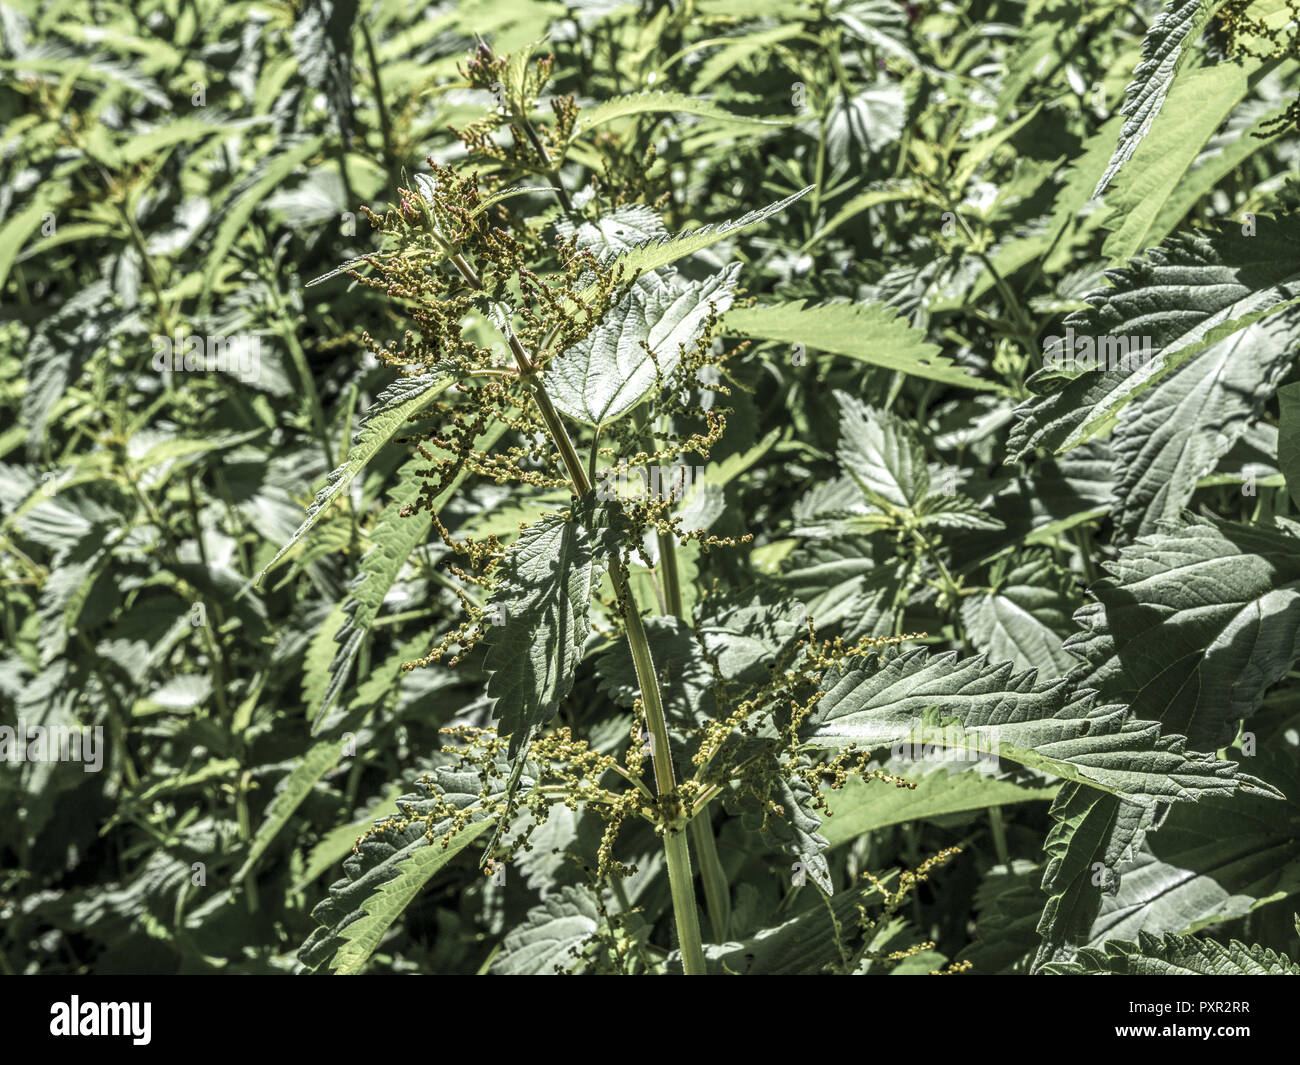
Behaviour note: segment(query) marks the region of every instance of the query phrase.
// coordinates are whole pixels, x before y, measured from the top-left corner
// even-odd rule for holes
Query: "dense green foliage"
[[[1300,9],[1294,0],[978,0],[969,4],[883,0],[541,0],[240,2],[0,0],[0,627],[0,972],[1297,973],[1300,670],[1300,338]]]

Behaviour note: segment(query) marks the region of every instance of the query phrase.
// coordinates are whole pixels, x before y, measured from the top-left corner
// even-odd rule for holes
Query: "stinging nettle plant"
[[[0,0],[5,151],[0,159],[0,761],[0,794],[15,813],[0,831],[0,972],[1122,973],[1295,971],[1300,743],[1296,703],[1300,441],[1297,0],[988,0],[956,5],[847,0],[556,5],[542,0],[246,6],[73,0],[70,7]],[[29,730],[103,730],[99,771],[44,759]]]
[[[391,896],[407,902],[437,868],[481,835],[483,872],[500,878],[556,807],[593,812],[605,826],[589,871],[597,900],[607,890],[623,904],[573,951],[615,971],[661,971],[620,880],[636,872],[618,858],[624,825],[640,820],[661,839],[679,953],[666,964],[690,975],[707,971],[691,875],[693,843],[716,941],[727,939],[729,888],[716,851],[710,817],[715,799],[755,811],[762,833],[779,839],[824,892],[831,889],[811,811],[825,806],[821,785],[841,786],[848,775],[916,786],[868,765],[871,751],[854,745],[815,757],[805,734],[823,672],[898,638],[824,641],[786,602],[739,607],[772,630],[771,643],[737,667],[736,654],[690,619],[684,605],[676,552],[693,542],[706,551],[750,541],[709,534],[710,503],[673,485],[631,501],[604,490],[610,471],[680,469],[685,458],[705,461],[726,428],[726,350],[714,343],[718,320],[735,299],[736,265],[690,280],[670,265],[675,259],[777,213],[808,190],[726,224],[671,239],[652,207],[626,204],[602,211],[612,192],[598,184],[572,200],[562,187],[516,187],[430,162],[432,175],[420,175],[382,218],[367,212],[385,250],[347,265],[349,277],[383,292],[413,326],[396,346],[365,339],[375,355],[419,384],[395,386],[395,410],[418,388],[445,392],[427,433],[411,439],[429,464],[417,499],[401,510],[403,517],[425,508],[445,546],[466,618],[408,670],[447,658],[455,666],[486,642],[482,664],[496,728],[448,727],[447,764],[357,844],[350,876],[315,913],[323,926],[301,951],[304,963],[355,972],[397,914]],[[490,118],[458,132],[473,155],[559,181],[552,157],[578,118],[571,99],[554,102],[555,128],[535,127],[529,117],[551,60],[496,57],[482,43],[469,64],[469,81],[508,100]],[[454,538],[436,514],[448,491],[468,477],[568,493],[568,507],[521,526],[514,540]],[[622,756],[601,751],[566,727],[549,728],[602,621],[613,631],[600,660],[609,696],[632,712]],[[949,847],[889,887],[873,877],[880,915],[854,914],[837,938],[840,967],[886,960],[869,938],[934,867],[958,852]],[[564,212],[538,227],[510,214],[511,200],[544,191],[553,192]],[[636,557],[664,611],[647,620],[628,571]],[[501,340],[488,347],[468,321],[489,322]],[[690,672],[687,691],[663,683],[679,667]],[[890,954],[895,963],[930,944]],[[511,140],[503,149],[493,137],[505,127]]]
[[[900,419],[839,393],[842,477],[796,506],[796,533],[851,558],[866,535],[889,534],[896,557],[876,570],[866,614],[840,636],[826,640],[789,580],[743,592],[718,585],[689,591],[680,569],[693,552],[733,548],[752,539],[709,532],[721,504],[707,483],[627,498],[608,491],[611,472],[673,470],[705,461],[726,432],[733,376],[719,319],[771,339],[836,328],[833,310],[736,306],[737,263],[688,273],[684,259],[724,237],[775,216],[814,187],[729,222],[671,236],[653,204],[636,203],[614,164],[578,194],[565,191],[559,170],[583,116],[570,98],[551,101],[553,124],[533,118],[551,63],[522,53],[498,58],[481,42],[465,74],[499,104],[487,119],[457,131],[471,158],[459,170],[431,163],[383,217],[370,216],[384,247],[337,270],[382,293],[407,328],[398,344],[364,338],[377,358],[403,371],[366,423],[417,421],[422,485],[400,514],[428,512],[465,617],[407,670],[440,661],[480,667],[492,723],[449,726],[437,770],[360,840],[300,956],[307,967],[356,972],[378,947],[390,924],[437,870],[477,840],[482,871],[499,887],[515,868],[537,881],[532,842],[561,809],[601,824],[581,862],[582,880],[546,897],[501,943],[493,971],[536,971],[539,954],[555,968],[626,972],[779,971],[793,948],[797,971],[860,972],[889,967],[934,948],[932,941],[897,942],[896,910],[961,846],[945,847],[889,881],[862,871],[863,886],[836,893],[820,828],[831,795],[852,780],[918,787],[872,760],[880,748],[934,738],[974,756],[993,738],[998,759],[1063,781],[1052,812],[1062,830],[1118,804],[1143,832],[1171,805],[1243,792],[1275,801],[1278,789],[1143,719],[1072,676],[1043,681],[983,658],[900,650],[903,606],[921,584],[943,615],[958,612],[974,633],[988,624],[944,559],[944,535],[1003,529],[941,469],[930,470],[923,445]],[[790,860],[793,886],[812,883],[825,900],[831,935],[812,935],[814,908],[735,946],[731,883],[714,836],[717,807]],[[470,479],[506,484],[559,505],[512,529],[456,539],[437,514]],[[1055,918],[1060,899],[1048,898],[1037,965],[1071,965],[1073,929]],[[667,881],[671,942],[641,917],[651,861]],[[566,703],[580,669],[591,659],[610,713],[582,714]],[[1049,835],[1045,887],[1087,893]],[[966,382],[955,369],[913,350],[909,371]],[[316,503],[320,510],[357,470],[345,464]],[[707,949],[693,889],[697,870],[709,918]],[[663,856],[645,850],[644,831],[659,841]],[[537,214],[520,214],[520,206],[549,201]],[[992,830],[1006,854],[996,810]]]

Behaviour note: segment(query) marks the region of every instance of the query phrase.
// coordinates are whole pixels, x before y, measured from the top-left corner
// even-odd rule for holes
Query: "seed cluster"
[[[961,846],[945,847],[924,860],[913,870],[903,870],[899,873],[897,889],[889,890],[883,879],[868,872],[861,873],[861,879],[866,880],[880,897],[881,910],[873,915],[864,901],[856,905],[857,917],[854,927],[847,929],[831,910],[831,919],[836,931],[836,940],[841,956],[840,965],[828,967],[835,973],[847,975],[858,971],[864,962],[877,962],[887,965],[896,964],[923,951],[935,949],[934,941],[923,941],[901,950],[886,953],[873,948],[871,944],[878,931],[888,923],[917,888],[928,880],[931,872],[945,864],[962,852]],[[969,969],[969,962],[946,966],[944,972],[951,974]],[[852,943],[858,943],[856,950],[849,949]]]

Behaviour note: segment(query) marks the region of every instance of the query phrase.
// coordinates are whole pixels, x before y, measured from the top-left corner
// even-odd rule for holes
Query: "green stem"
[[[1075,544],[1080,554],[1080,561],[1086,584],[1091,587],[1099,577],[1093,560],[1093,548],[1087,522],[1075,527],[1073,534]]]
[[[324,453],[330,472],[336,468],[335,452],[327,427],[321,399],[305,353],[297,337],[297,328],[289,313],[276,279],[272,278],[267,288],[279,333],[288,348],[303,390],[307,398],[310,415],[315,433]],[[261,236],[261,247],[265,252],[268,244],[264,232]],[[345,493],[346,497],[352,507],[351,493]]]
[[[961,586],[954,578],[938,553],[938,549],[915,529],[910,529],[910,534],[912,538],[919,546],[924,557],[928,558],[935,566],[942,581],[944,594],[954,610],[960,599]]]
[[[648,640],[621,561],[615,561],[609,569],[623,617],[649,729],[653,740],[652,755],[657,793],[665,821],[664,843],[675,918],[683,960],[683,970],[686,975],[701,975],[705,973],[702,940],[693,888],[690,855],[686,837],[682,830],[685,818],[678,799],[668,731]]]
[[[973,232],[954,204],[953,204],[950,209],[966,233],[972,250],[990,274],[1002,298],[1008,314],[1014,319],[1020,340],[1026,352],[1031,355],[1036,339],[1036,330],[1026,314],[1021,304],[982,247],[977,247],[977,241]]]
[[[989,810],[989,818],[996,852],[1000,863],[1010,871],[1011,865],[1006,837],[1005,827],[999,806],[991,806]]]
[[[383,147],[383,156],[385,168],[388,172],[391,187],[399,183],[390,121],[384,98],[384,93],[372,38],[365,16],[358,19],[370,67],[375,94]]]
[[[718,856],[711,818],[707,811],[693,817],[688,824],[699,866],[714,942],[721,943],[727,941],[730,924],[730,907],[729,886]],[[676,555],[677,546],[674,535],[661,529],[657,534],[660,579],[668,612],[680,619],[686,619]],[[639,430],[648,431],[645,414],[639,411],[635,414]],[[648,452],[655,452],[655,441],[650,433]]]
[[[718,853],[712,825],[707,811],[689,821],[690,834],[700,863],[700,870],[714,942],[721,943],[728,941],[731,920],[729,887]]]
[[[558,169],[526,115],[519,112],[514,118],[522,126],[529,141],[541,161],[543,174],[552,181],[557,197],[566,213],[572,214],[574,208],[559,175]]]
[[[700,871],[714,942],[721,943],[727,941],[731,919],[729,886],[719,858],[711,818],[707,811],[702,811],[700,815],[692,818],[688,825],[700,867]],[[685,618],[676,557],[676,544],[672,534],[661,531],[658,535],[661,573],[665,595],[670,611],[679,618]]]

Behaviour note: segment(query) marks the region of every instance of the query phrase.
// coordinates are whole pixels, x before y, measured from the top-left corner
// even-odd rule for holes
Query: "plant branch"
[[[661,814],[666,818],[664,841],[675,918],[685,975],[705,974],[701,935],[693,889],[689,850],[684,832],[686,820],[677,795],[668,731],[648,640],[621,558],[610,563],[609,571],[626,629],[648,726],[655,743],[652,756]],[[567,431],[545,389],[536,366],[503,316],[502,331],[518,366],[521,378],[527,382],[549,434],[561,457],[578,499],[588,496],[593,485]],[[471,287],[483,290],[477,274],[458,252],[449,259]]]

